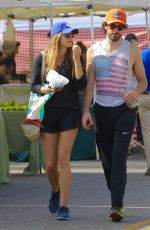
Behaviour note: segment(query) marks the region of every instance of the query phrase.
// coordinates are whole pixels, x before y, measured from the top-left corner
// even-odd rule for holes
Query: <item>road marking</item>
[[[120,229],[123,230],[150,230],[150,225],[147,224],[150,224],[150,219],[148,219],[130,226]],[[72,204],[74,205],[68,205],[68,206],[76,208],[99,208],[97,209],[102,208],[111,208],[111,206],[104,205],[102,206],[99,205],[95,206],[82,205],[78,205]],[[0,205],[0,207],[47,207],[47,205]],[[126,206],[125,209],[145,209],[143,210],[147,209],[150,210],[150,206],[144,207],[146,206]],[[145,228],[140,228],[143,227]]]
[[[73,162],[75,161],[71,162],[71,169],[72,173],[88,173],[92,174],[104,173],[102,167],[101,162],[99,161],[82,161],[84,162],[79,161]],[[146,169],[146,163],[144,160],[143,162],[137,161],[131,161],[127,162],[127,172],[130,173],[139,173],[144,174]],[[28,163],[17,163],[11,162],[10,165],[10,174],[23,174],[24,169],[28,166]],[[46,173],[45,172],[42,167],[42,173]],[[39,174],[37,173],[35,172],[35,174]]]
[[[149,219],[142,221],[138,223],[132,225],[121,229],[122,230],[150,230],[150,219]]]
[[[73,173],[77,173],[75,174],[79,173],[86,174],[86,173],[93,174],[102,174],[104,173],[102,169],[72,169],[71,172]],[[127,173],[135,174],[134,173],[144,174],[146,170],[146,168],[144,169],[129,169],[128,168]],[[23,170],[10,170],[10,174],[12,175],[23,174]],[[31,172],[32,176],[34,174],[38,174],[37,172],[33,173],[35,172]],[[45,174],[44,170],[42,168],[42,174]],[[29,173],[30,175],[30,172]]]
[[[73,204],[68,206],[70,206],[70,207],[85,208],[109,208],[112,206],[105,205],[101,205],[103,206],[99,205],[94,206],[86,205],[77,205]],[[32,204],[28,205],[21,205],[17,204],[15,205],[3,204],[5,205],[0,205],[0,207],[44,207],[48,205],[30,205]],[[150,207],[150,206],[126,206],[125,209],[148,209],[149,211]]]

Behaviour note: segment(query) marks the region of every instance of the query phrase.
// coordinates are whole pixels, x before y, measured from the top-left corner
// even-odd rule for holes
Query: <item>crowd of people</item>
[[[128,34],[124,39],[124,32],[128,28],[126,14],[123,10],[117,9],[112,9],[108,11],[102,24],[102,29],[105,35],[105,39],[96,43],[87,49],[81,41],[74,43],[74,36],[80,32],[77,28],[72,28],[68,23],[64,22],[55,23],[48,34],[49,38],[49,44],[45,52],[45,70],[41,80],[42,54],[38,54],[34,61],[32,72],[31,90],[42,95],[53,92],[54,94],[44,107],[44,116],[41,128],[41,137],[44,149],[45,169],[50,185],[50,197],[48,203],[49,210],[52,214],[57,213],[57,220],[69,220],[70,218],[68,203],[72,179],[70,167],[70,155],[76,137],[82,124],[84,129],[89,130],[94,124],[96,135],[96,142],[102,164],[107,185],[110,192],[111,200],[111,209],[109,215],[112,221],[121,221],[124,217],[125,212],[124,205],[124,197],[127,179],[127,154],[134,128],[140,123],[143,136],[142,144],[144,145],[145,156],[147,161],[147,168],[145,175],[150,176],[150,123],[149,119],[150,107],[150,48],[142,51],[142,55],[138,45],[137,37],[133,34]],[[16,42],[13,53],[8,48],[10,44],[4,43],[0,59],[0,78],[1,84],[9,83],[9,78],[3,78],[9,71],[7,62],[12,64],[11,73],[15,74],[15,66],[14,57],[20,44]],[[69,83],[63,87],[54,89],[42,84],[47,83],[46,78],[49,70],[54,70],[69,79]],[[83,92],[83,113],[81,115],[78,90]],[[90,110],[91,103],[93,105],[94,113],[94,121],[91,115]]]

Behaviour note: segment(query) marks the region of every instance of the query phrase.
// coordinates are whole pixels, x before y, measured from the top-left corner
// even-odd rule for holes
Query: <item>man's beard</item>
[[[113,34],[108,34],[109,39],[112,41],[117,41],[123,36],[119,34],[121,33],[115,33]]]

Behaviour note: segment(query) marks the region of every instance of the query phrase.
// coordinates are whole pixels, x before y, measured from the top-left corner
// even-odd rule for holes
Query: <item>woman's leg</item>
[[[42,133],[42,138],[44,151],[45,165],[45,170],[50,183],[52,188],[52,192],[57,192],[59,189],[59,180],[58,163],[58,151],[57,153],[58,147],[58,134],[56,133],[52,134],[48,133]]]
[[[76,137],[78,132],[78,128],[76,128],[74,129],[62,132],[59,133],[58,150],[58,165],[60,184],[60,206],[67,206],[68,204],[68,199],[71,188],[72,176],[71,177],[70,161],[70,157],[72,148]]]

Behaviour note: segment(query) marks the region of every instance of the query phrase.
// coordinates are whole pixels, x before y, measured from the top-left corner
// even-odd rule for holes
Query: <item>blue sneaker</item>
[[[54,214],[58,211],[60,203],[60,191],[56,192],[52,192],[51,194],[51,198],[49,200],[49,205],[48,208],[49,206],[49,211],[53,214]]]
[[[57,213],[57,220],[61,220],[65,221],[70,219],[69,209],[67,207],[61,206],[60,206]]]

